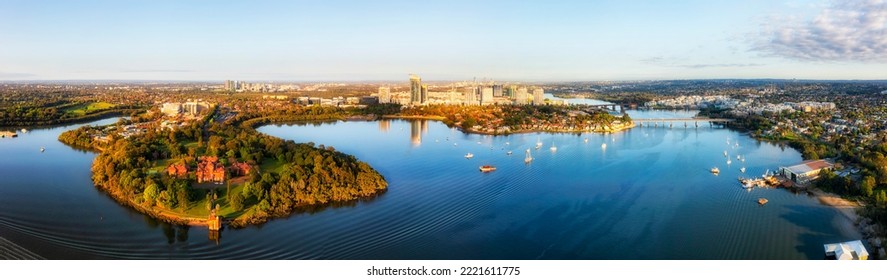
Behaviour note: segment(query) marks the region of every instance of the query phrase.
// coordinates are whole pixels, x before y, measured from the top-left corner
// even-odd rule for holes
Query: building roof
[[[793,166],[786,167],[789,171],[795,174],[804,174],[812,171],[816,171],[820,170],[824,168],[829,168],[833,167],[833,164],[825,160],[809,160]]]
[[[868,253],[864,246],[860,240],[839,243],[825,244],[824,246],[825,252],[827,256],[834,256],[838,260],[866,260],[868,257]]]

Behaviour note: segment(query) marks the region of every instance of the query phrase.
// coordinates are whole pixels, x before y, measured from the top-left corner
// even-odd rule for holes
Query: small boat
[[[585,143],[588,143],[589,141],[588,137],[587,139],[586,137],[584,140]]]
[[[40,152],[44,152],[45,151],[45,147],[41,147],[40,150]]]
[[[723,153],[725,157],[728,157],[728,154],[726,150],[723,152]]]
[[[601,147],[602,149],[606,149],[607,148],[607,144],[606,143],[602,143]]]
[[[557,147],[552,143],[552,147],[551,145],[550,149],[552,152],[556,152],[557,151]]]
[[[731,160],[728,159],[726,162],[728,165],[731,164]]]
[[[763,205],[767,203],[769,201],[765,198],[759,198],[758,200],[758,204],[761,205]]]
[[[743,156],[740,160],[741,162],[745,162],[745,158]]]
[[[508,155],[512,155],[512,151],[509,150],[509,152],[508,150],[506,154]]]
[[[29,131],[27,129],[23,128],[21,130],[22,133],[26,133]]]
[[[741,156],[739,155],[737,155],[736,158],[737,160],[741,160]]]
[[[465,156],[466,159],[469,159],[474,157],[475,156],[471,153],[467,153]]]
[[[496,169],[496,167],[489,165],[485,165],[480,167],[479,166],[479,170],[486,173],[487,172],[495,171]]]
[[[719,169],[716,167],[714,167],[710,169],[710,172],[716,175],[720,173]]]
[[[746,171],[746,169],[747,168],[744,167],[740,168],[740,172],[743,173],[747,172]]]
[[[525,163],[530,163],[533,159],[533,157],[531,155],[530,149],[527,149],[526,152]]]
[[[505,142],[505,145],[510,145],[510,142]]]
[[[454,146],[457,146],[458,144],[459,143],[454,143]]]

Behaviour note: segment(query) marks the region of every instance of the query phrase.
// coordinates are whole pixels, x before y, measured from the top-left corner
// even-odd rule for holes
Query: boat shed
[[[820,171],[825,170],[831,170],[834,168],[834,164],[826,160],[808,160],[796,165],[785,167],[780,167],[779,172],[782,175],[796,183],[804,183],[814,179],[818,178]]]
[[[867,260],[869,256],[864,246],[860,240],[846,242],[840,243],[824,244],[825,254],[828,257],[833,257],[837,260]]]

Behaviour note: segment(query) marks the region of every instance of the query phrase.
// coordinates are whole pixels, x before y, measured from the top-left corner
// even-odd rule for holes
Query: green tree
[[[245,200],[242,194],[241,193],[237,193],[235,192],[234,194],[230,195],[230,199],[229,201],[231,206],[235,211],[239,211],[243,209]]]
[[[149,206],[153,206],[160,195],[160,192],[158,187],[156,183],[152,180],[147,180],[147,182],[145,190],[143,194],[144,198],[146,202]]]
[[[874,189],[876,185],[876,181],[874,177],[869,175],[867,175],[862,179],[860,187],[862,194],[867,197],[871,197],[873,194]]]

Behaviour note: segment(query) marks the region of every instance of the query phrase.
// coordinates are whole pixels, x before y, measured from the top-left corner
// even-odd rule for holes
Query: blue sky
[[[472,77],[527,81],[742,78],[887,79],[887,6],[883,0],[857,1],[369,1],[30,1],[0,0],[0,80],[91,79],[198,80],[405,80],[408,73],[417,73],[427,80],[466,80]]]

